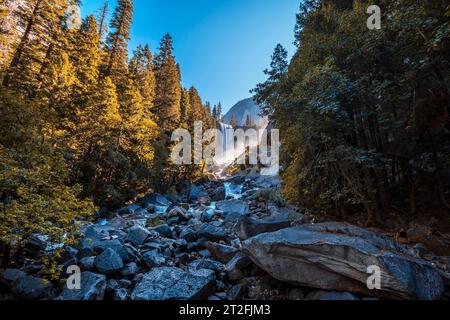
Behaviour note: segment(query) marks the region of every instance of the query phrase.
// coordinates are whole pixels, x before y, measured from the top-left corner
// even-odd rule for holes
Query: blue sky
[[[296,48],[292,44],[294,37],[295,15],[301,0],[135,0],[135,12],[130,45],[130,51],[140,43],[150,45],[152,52],[156,51],[160,40],[165,33],[169,32],[174,37],[175,56],[181,66],[184,86],[188,87],[194,85],[199,91],[203,100],[213,103],[221,101],[226,110],[240,100],[250,96],[249,90],[255,87],[257,83],[265,80],[263,70],[269,66],[271,54],[277,43],[283,44],[291,56]],[[83,0],[83,6],[81,10],[83,16],[96,12],[103,2],[98,0]],[[117,0],[109,0],[111,13]]]

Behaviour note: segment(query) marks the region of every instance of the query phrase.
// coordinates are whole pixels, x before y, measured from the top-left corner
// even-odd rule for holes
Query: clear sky
[[[293,47],[295,18],[301,0],[134,0],[135,12],[130,45],[130,51],[140,43],[150,45],[152,52],[156,51],[160,40],[165,33],[169,32],[174,37],[175,56],[181,66],[184,86],[188,87],[194,85],[199,91],[203,99],[214,104],[221,101],[226,111],[238,101],[250,97],[249,90],[255,87],[257,83],[265,80],[263,70],[269,66],[271,54],[277,43],[282,43],[292,56],[296,47]],[[96,12],[102,4],[102,0],[83,0],[82,17]],[[117,0],[109,0],[111,13]]]

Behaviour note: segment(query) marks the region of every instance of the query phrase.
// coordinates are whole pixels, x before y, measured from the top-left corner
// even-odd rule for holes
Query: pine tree
[[[180,72],[173,55],[173,45],[171,36],[167,33],[163,38],[161,42],[158,55],[155,56],[154,63],[156,82],[156,89],[155,106],[154,110],[155,114],[159,120],[159,124],[164,132],[171,132],[179,127],[181,115],[180,112],[181,90],[180,77]]]
[[[18,7],[17,11],[13,13],[24,26],[24,31],[14,52],[3,80],[3,86],[16,88],[29,95],[33,95],[39,86],[42,79],[42,74],[48,66],[52,53],[61,47],[61,43],[64,44],[66,39],[63,38],[65,13],[69,5],[68,1],[62,0],[57,0],[50,2],[42,0],[31,0]]]
[[[189,127],[193,128],[195,121],[202,121],[203,119],[203,104],[199,94],[196,88],[192,86],[189,90],[190,101],[191,105],[191,110],[189,120]]]
[[[189,91],[183,88],[182,91],[180,106],[181,112],[181,122],[184,128],[188,128],[189,124],[189,119],[191,112],[191,105],[190,100]]]
[[[109,2],[106,0],[103,5],[99,10],[97,15],[98,27],[98,32],[100,40],[101,41],[103,41],[105,35],[108,31],[107,21],[107,17],[109,12]]]
[[[99,47],[100,37],[97,24],[95,18],[92,16],[88,16],[84,21],[76,37],[76,44],[73,61],[75,69],[77,80],[74,99],[79,108],[83,108],[85,102],[85,98],[95,87],[97,90],[97,85],[99,77],[100,53]]]
[[[124,80],[127,74],[128,56],[128,42],[130,38],[130,32],[133,16],[133,0],[119,0],[111,21],[110,26],[111,30],[107,37],[106,42],[107,47],[106,48],[107,53],[106,64],[104,67],[104,71],[103,75],[107,77],[111,77],[116,84],[120,84],[127,81]]]
[[[223,114],[222,116],[223,111],[221,102],[219,102],[217,106],[217,110],[216,112],[217,116],[216,120],[219,121],[223,120],[222,119]]]
[[[155,91],[156,83],[154,74],[153,69],[152,60],[152,56],[148,44],[143,48],[140,44],[135,51],[129,65],[129,70],[131,78],[133,79],[139,88],[147,113],[153,108],[155,96]]]

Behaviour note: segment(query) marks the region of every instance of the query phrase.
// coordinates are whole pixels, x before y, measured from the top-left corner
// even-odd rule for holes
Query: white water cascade
[[[234,132],[232,126],[224,123],[219,123],[221,135],[220,141],[217,141],[217,149],[218,153],[215,159],[218,164],[223,165],[230,165],[235,159],[235,155],[233,143],[234,143]]]

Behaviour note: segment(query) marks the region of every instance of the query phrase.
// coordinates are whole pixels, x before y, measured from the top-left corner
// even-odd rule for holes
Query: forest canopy
[[[394,212],[410,217],[422,211],[448,212],[450,208],[449,193],[450,170],[449,65],[450,5],[444,0],[425,1],[415,0],[377,1],[382,13],[382,29],[370,31],[367,27],[367,7],[374,3],[358,0],[307,0],[302,2],[295,30],[297,52],[289,63],[286,50],[280,45],[275,49],[270,67],[266,72],[268,79],[254,89],[256,101],[264,105],[265,111],[278,128],[290,128],[281,131],[284,195],[289,201],[315,213],[340,215],[344,219],[354,212],[366,212],[368,225],[380,225]]]

